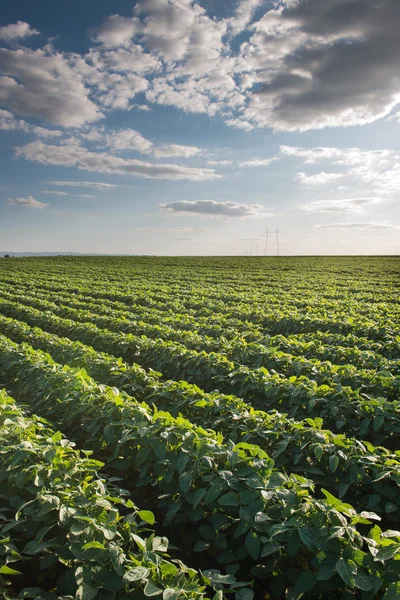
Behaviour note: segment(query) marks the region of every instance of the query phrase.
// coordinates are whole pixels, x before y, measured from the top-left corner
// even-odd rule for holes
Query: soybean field
[[[3,599],[32,598],[39,600],[138,600],[148,597],[165,600],[347,600],[400,599],[400,260],[396,257],[97,257],[10,258],[0,260],[0,594]]]

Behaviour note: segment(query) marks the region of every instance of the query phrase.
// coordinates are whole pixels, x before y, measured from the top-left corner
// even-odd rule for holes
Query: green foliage
[[[12,598],[13,581],[20,587],[29,578],[29,588],[23,588],[19,597],[43,597],[47,600],[56,599],[60,595],[77,598],[109,598],[121,600],[129,597],[132,592],[143,592],[147,596],[152,589],[176,599],[190,598],[196,600],[204,598],[206,580],[193,570],[169,560],[167,553],[168,541],[155,535],[148,527],[154,523],[154,513],[137,509],[126,492],[98,475],[98,470],[105,464],[90,457],[91,452],[79,453],[69,441],[49,427],[49,423],[35,416],[28,417],[4,392],[0,391],[0,485],[1,510],[0,531],[0,590]],[[37,588],[33,595],[28,589]]]
[[[5,599],[21,596],[47,600],[91,599],[98,595],[100,600],[153,596],[168,600],[205,595],[205,586],[213,586],[218,600],[226,590],[234,600],[316,598],[389,600],[398,596],[400,555],[399,508],[400,463],[399,370],[400,347],[398,301],[393,291],[400,283],[396,258],[235,259],[113,258],[78,258],[22,259],[0,263],[0,354],[0,380],[17,398],[51,420],[80,446],[92,451],[100,463],[79,453],[43,420],[23,414],[9,418],[21,440],[0,456],[16,464],[0,482],[0,488],[18,479],[18,489],[6,490],[1,526],[11,526],[0,537],[0,575]],[[64,498],[50,476],[48,485],[33,465],[52,460],[54,450],[77,454],[77,471],[67,470]],[[74,503],[82,475],[89,502],[79,520],[61,522],[59,503]],[[194,564],[208,565],[202,575],[167,557],[168,544],[163,535],[155,535],[153,509],[168,530],[172,552]],[[90,520],[104,514],[104,494],[94,485],[97,480],[108,489],[110,518],[96,528]],[[116,477],[121,479],[143,510],[139,510],[115,485]],[[113,544],[124,554],[123,571],[116,552],[107,555]],[[35,452],[20,446],[28,438]],[[70,556],[56,549],[63,545],[70,549]],[[11,424],[3,422],[8,440]],[[110,477],[98,476],[98,467]],[[8,549],[14,543],[17,555]]]

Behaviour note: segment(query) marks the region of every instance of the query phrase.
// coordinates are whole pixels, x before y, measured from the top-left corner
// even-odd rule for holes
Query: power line
[[[344,215],[348,214],[348,212],[344,211],[329,221],[328,223],[324,224],[325,227],[329,225]],[[397,201],[395,204],[391,205],[390,206],[375,213],[369,217],[366,218],[370,218],[376,214],[378,214],[391,207],[398,203]],[[399,177],[400,175],[398,172],[397,174],[388,181],[387,184],[389,184]],[[365,197],[365,199],[369,199],[371,197],[376,193],[374,189],[369,195]],[[364,221],[359,221],[362,222]]]
[[[382,210],[377,211],[371,215],[370,215],[361,221],[357,222],[358,223],[362,223],[368,219],[369,219],[391,208],[392,207],[397,205],[400,204],[400,200],[399,200],[385,208],[381,209]],[[395,220],[397,220],[396,218]]]

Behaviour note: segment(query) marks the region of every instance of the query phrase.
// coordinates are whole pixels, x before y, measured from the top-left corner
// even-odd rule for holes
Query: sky
[[[48,0],[0,2],[0,251],[184,255],[271,255],[280,254],[398,254],[400,247],[400,35],[400,2],[396,0],[129,0],[71,0],[67,3]]]

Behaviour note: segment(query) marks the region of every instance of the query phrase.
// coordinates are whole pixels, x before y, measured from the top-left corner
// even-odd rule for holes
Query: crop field
[[[139,600],[146,597],[165,600],[307,600],[400,600],[400,260],[395,257],[248,258],[56,257],[0,260],[0,598],[33,598],[37,600]]]

